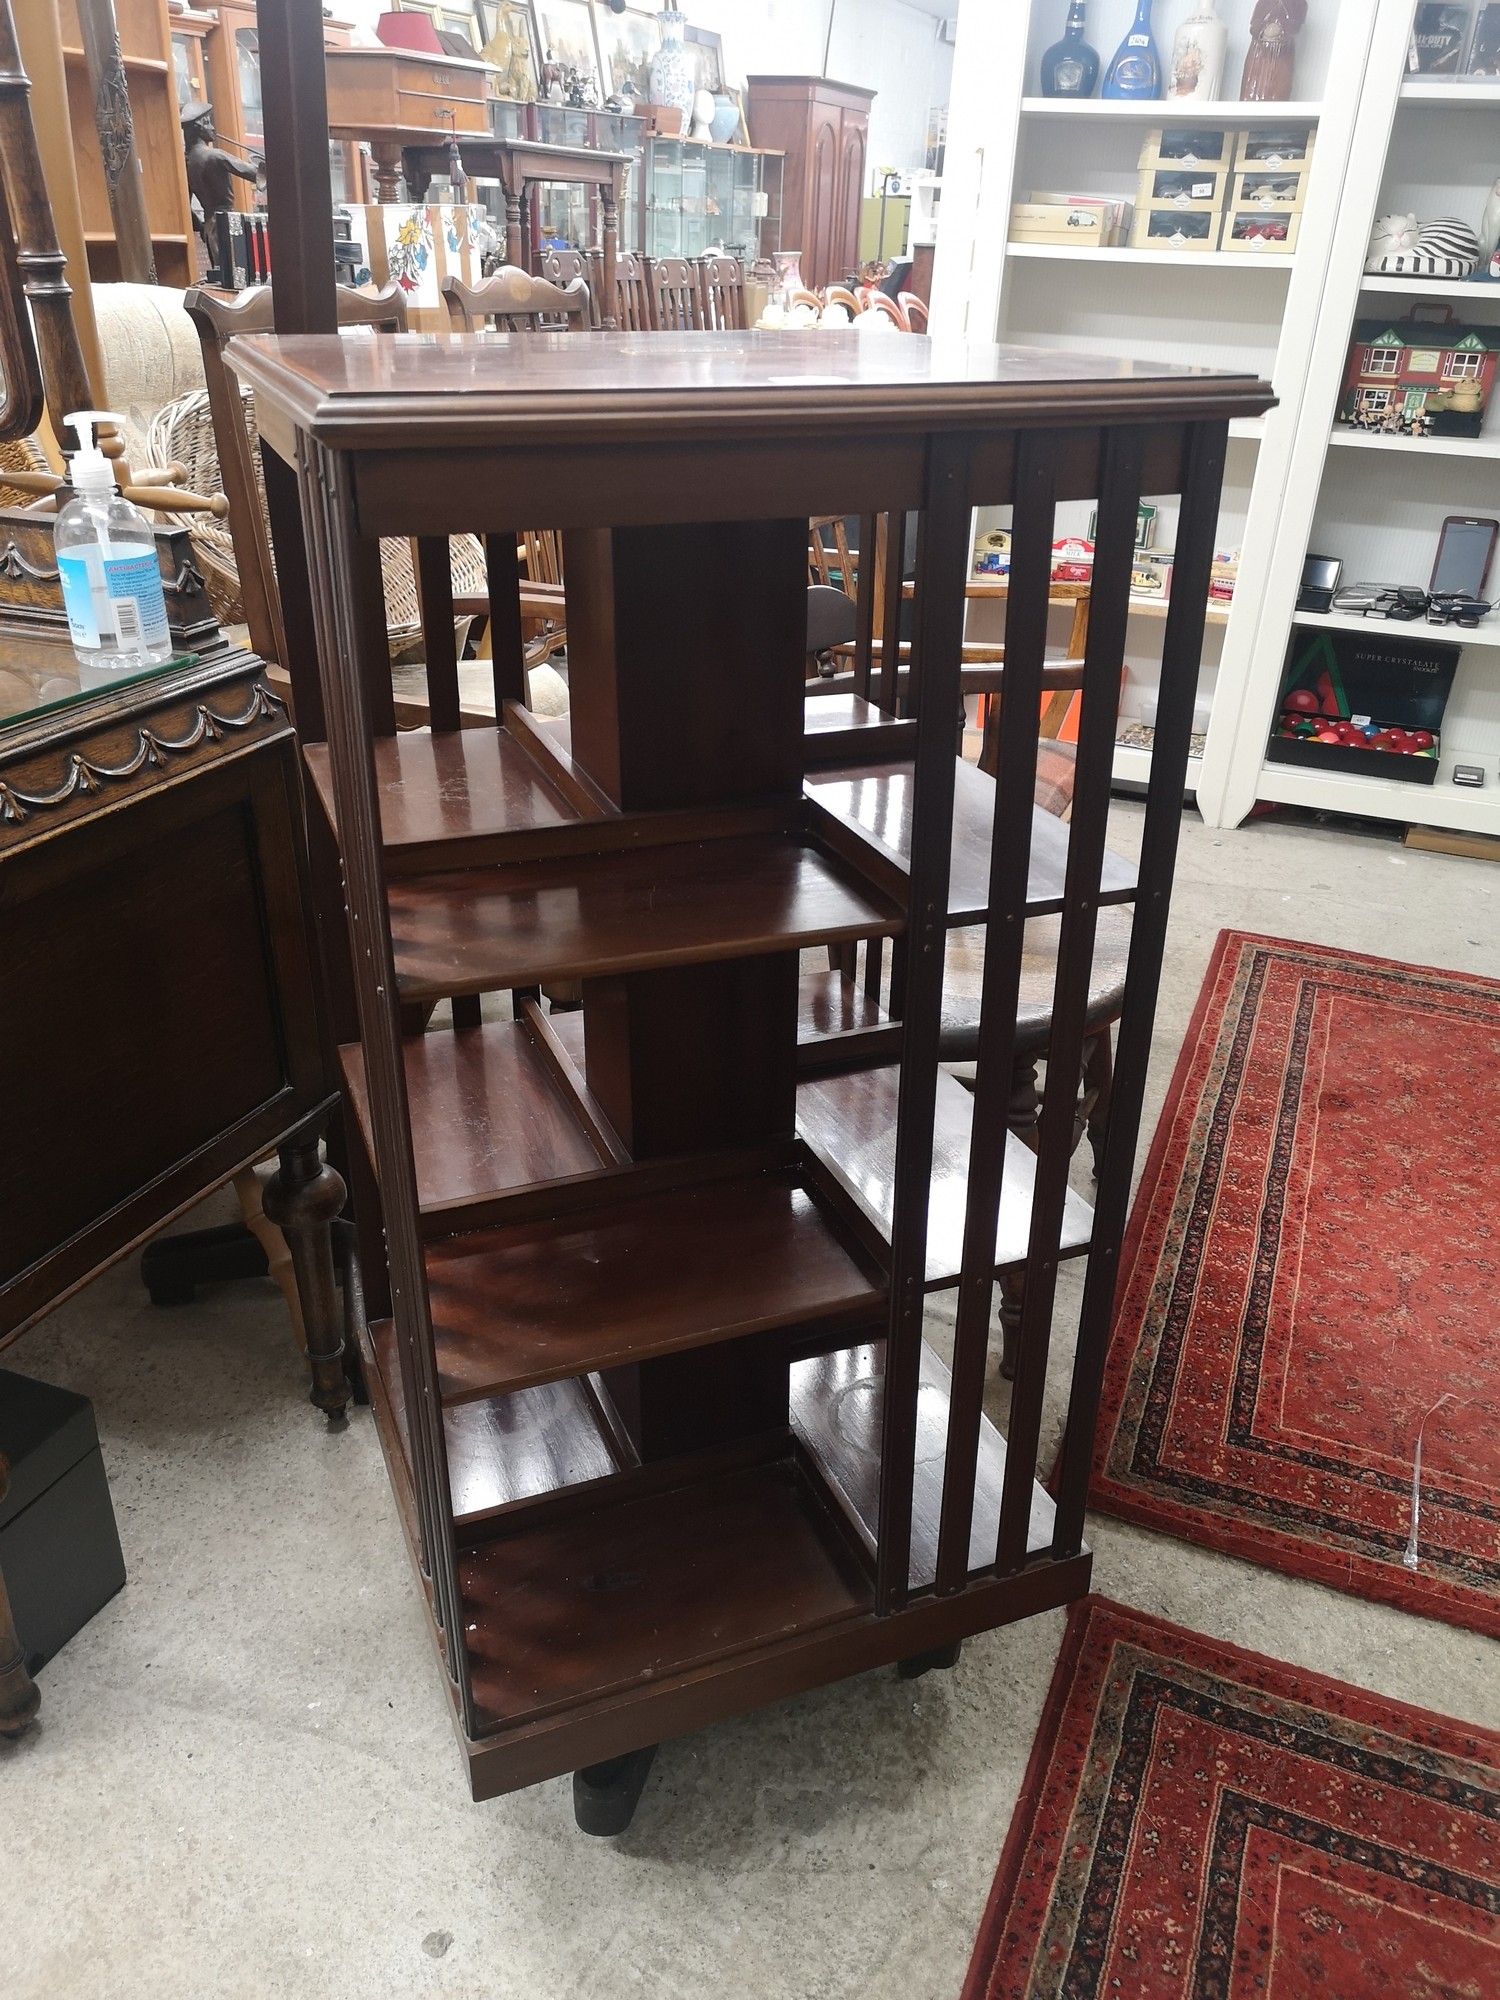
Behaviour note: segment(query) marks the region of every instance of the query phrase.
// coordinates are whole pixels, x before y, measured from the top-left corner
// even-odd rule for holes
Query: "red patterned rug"
[[[1151,1149],[1127,1235],[1091,1492],[1096,1508],[1228,1553],[1500,1637],[1500,983],[1280,940],[1227,931],[1220,936]],[[1419,1515],[1413,1547],[1413,1494],[1420,1441]]]
[[[1310,2000],[1481,2000],[1500,1993],[1500,1739],[1090,1597],[1075,1606],[962,1996],[966,2000]]]

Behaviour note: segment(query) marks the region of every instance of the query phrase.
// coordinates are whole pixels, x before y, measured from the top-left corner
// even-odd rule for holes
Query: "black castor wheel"
[[[623,1833],[632,1821],[658,1747],[654,1745],[573,1773],[573,1800],[576,1823],[581,1831],[592,1836],[613,1836]]]
[[[899,1677],[905,1680],[915,1680],[934,1670],[950,1670],[956,1667],[960,1658],[962,1641],[955,1641],[949,1645],[935,1648],[900,1661],[897,1668]]]

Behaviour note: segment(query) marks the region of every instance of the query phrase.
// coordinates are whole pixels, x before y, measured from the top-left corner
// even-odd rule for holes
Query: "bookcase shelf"
[[[415,1002],[574,978],[586,978],[757,956],[824,942],[892,935],[903,927],[901,908],[848,866],[794,834],[775,834],[587,856],[394,882],[389,893],[396,973],[402,998]]]
[[[1038,553],[1051,546],[1049,511],[1096,497],[1120,601],[1094,590],[1094,631],[1123,630],[1142,461],[1182,494],[1182,587],[1207,589],[1224,432],[1270,407],[1255,376],[831,333],[812,346],[794,335],[418,342],[259,337],[234,343],[267,439],[301,468],[321,675],[292,689],[300,717],[326,715],[328,745],[308,744],[324,879],[343,883],[347,931],[328,921],[332,1001],[353,1131],[362,1361],[476,1799],[643,1751],[665,1738],[1066,1602],[1087,1588],[1088,1424],[1072,1424],[1054,1504],[1036,1484],[1058,1261],[1103,1249],[1080,1320],[1079,1354],[1102,1357],[1136,1135],[1184,774],[1154,757],[1144,879],[1105,852],[1108,785],[1080,788],[1067,826],[954,758],[971,506],[1008,504],[1024,481]],[[494,529],[524,505],[527,526],[567,529],[570,730],[541,729],[513,706],[525,663],[496,653],[502,723],[395,741],[374,727],[363,650],[381,615],[373,538]],[[820,729],[804,695],[809,515],[919,514],[909,715],[876,721],[865,667]],[[1056,1005],[1037,1153],[1007,1132],[1009,1025],[982,1017],[974,1097],[938,1067],[945,931],[983,919],[1060,911]],[[1137,895],[1114,1121],[1104,1142],[1097,1214],[1068,1187],[1096,909]],[[1033,759],[1046,671],[1047,565],[1018,559],[999,728],[1002,769]],[[1026,1269],[1005,1438],[982,1412],[995,1274]],[[892,939],[894,1016],[801,968],[803,950]],[[1096,642],[1080,670],[1080,769],[1106,767],[1122,662]],[[924,1294],[959,1287],[952,1373],[922,1342]],[[433,710],[462,714],[450,642],[435,610],[426,636]],[[1165,628],[1178,678],[1203,641],[1190,613]],[[578,980],[581,1011],[545,1013],[532,988]],[[509,989],[513,1019],[483,1019],[474,996]],[[492,606],[498,644],[519,604]]]
[[[884,1315],[884,1288],[796,1172],[750,1174],[641,1196],[626,1189],[605,1205],[449,1238],[425,1253],[441,1394],[446,1403],[474,1400],[781,1328],[869,1324]]]

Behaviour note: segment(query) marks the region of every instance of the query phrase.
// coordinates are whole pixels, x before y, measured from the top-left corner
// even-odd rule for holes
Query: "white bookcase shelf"
[[[1442,726],[1440,766],[1433,786],[1266,762],[1265,749],[1279,706],[1289,631],[1295,627],[1380,633],[1385,623],[1334,613],[1322,617],[1294,610],[1302,563],[1308,551],[1343,560],[1345,580],[1427,585],[1443,518],[1450,513],[1500,515],[1500,411],[1480,439],[1387,437],[1334,424],[1354,320],[1435,301],[1450,305],[1461,319],[1500,323],[1500,285],[1478,280],[1422,280],[1365,273],[1363,267],[1373,221],[1384,212],[1415,212],[1423,222],[1454,214],[1477,226],[1500,159],[1500,82],[1409,78],[1406,69],[1412,0],[1377,0],[1369,47],[1360,75],[1338,218],[1328,251],[1302,400],[1256,632],[1243,672],[1231,678],[1221,671],[1197,799],[1210,822],[1232,827],[1261,799],[1500,837],[1500,616],[1474,629],[1393,622],[1389,635],[1461,648]],[[1479,764],[1487,779],[1478,789],[1453,785],[1457,763]]]
[[[1402,81],[1399,98],[1406,103],[1438,104],[1447,108],[1495,108],[1500,105],[1500,81],[1478,78],[1447,80],[1418,78]]]
[[[1200,278],[1205,271],[1272,271],[1284,276],[1295,262],[1294,256],[1279,252],[1194,252],[1156,251],[1127,248],[1101,249],[1082,246],[1020,243],[1006,245],[1007,258],[1086,263],[1093,268],[1131,266],[1175,267],[1185,275],[1197,274]]]
[[[1065,100],[1040,95],[1039,58],[1062,35],[1069,0],[960,0],[931,323],[935,333],[1251,370],[1271,380],[1280,402],[1266,418],[1232,428],[1216,544],[1242,551],[1234,605],[1209,611],[1198,695],[1209,716],[1205,757],[1192,768],[1199,797],[1245,710],[1245,687],[1260,652],[1273,555],[1303,430],[1308,379],[1372,39],[1384,0],[1312,0],[1296,46],[1292,100],[1271,105],[1235,99],[1249,44],[1253,0],[1217,0],[1229,34],[1222,98],[1214,102]],[[1174,123],[1241,128],[1315,123],[1318,129],[1295,251],[1200,253],[1011,243],[1011,204],[1054,189],[1135,199],[1142,142],[1151,126]],[[1136,604],[1129,622],[1121,718],[1142,720],[1159,677],[1163,606]],[[1089,0],[1087,35],[1106,63],[1130,25],[1134,0]],[[1117,779],[1139,781],[1150,771],[1150,751],[1121,747],[1114,758]],[[1059,508],[1057,533],[1087,533],[1087,502]],[[1175,504],[1164,498],[1157,524],[1157,547],[1170,552],[1176,536]],[[1181,9],[1160,11],[1155,35],[1165,61]],[[1331,399],[1315,419],[1320,469],[1332,420]],[[1283,653],[1292,609],[1288,598],[1276,646]],[[1259,769],[1266,733],[1263,727],[1253,763]]]
[[[1218,124],[1240,126],[1294,124],[1318,120],[1324,107],[1317,101],[1287,101],[1279,103],[1242,102],[1225,99],[1206,105],[1174,105],[1163,100],[1060,99],[1043,96],[1024,96],[1020,105],[1021,114],[1028,117],[1115,121],[1149,125],[1167,122]]]
[[[1500,459],[1500,438],[1482,436],[1477,439],[1437,437],[1415,438],[1334,427],[1329,438],[1330,447],[1391,452],[1422,458],[1441,456],[1486,460]]]

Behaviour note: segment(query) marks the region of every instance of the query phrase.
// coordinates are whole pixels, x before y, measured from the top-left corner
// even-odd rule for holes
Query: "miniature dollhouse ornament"
[[[1203,0],[1197,10],[1180,24],[1174,38],[1168,72],[1166,95],[1169,99],[1203,102],[1217,100],[1220,94],[1227,41],[1227,27],[1215,12],[1214,0]]]
[[[662,8],[658,18],[661,45],[650,66],[651,99],[655,103],[679,110],[684,114],[684,131],[691,117],[696,89],[694,77],[684,50],[683,35],[686,24],[686,15],[673,5]]]
[[[1292,97],[1293,41],[1306,19],[1306,0],[1258,0],[1250,19],[1251,40],[1242,75],[1239,97],[1242,102],[1282,102]]]
[[[1155,99],[1160,95],[1161,77],[1160,59],[1151,31],[1152,0],[1138,0],[1136,15],[1130,29],[1114,55],[1105,74],[1100,94],[1103,99]]]

